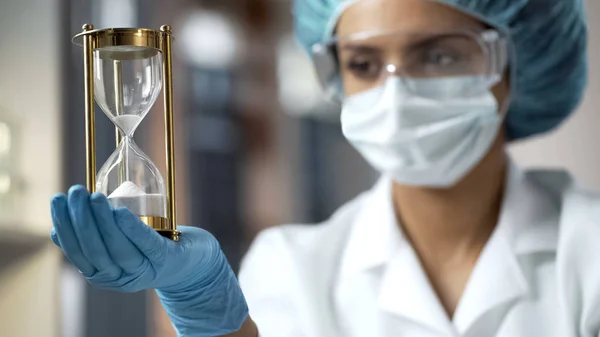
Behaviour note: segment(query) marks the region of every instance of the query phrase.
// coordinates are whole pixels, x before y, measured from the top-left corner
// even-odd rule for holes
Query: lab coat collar
[[[403,239],[396,220],[392,197],[392,180],[386,177],[382,177],[368,193],[354,221],[351,225],[349,238],[342,258],[340,271],[343,276],[371,269],[382,265],[389,261],[399,245],[408,244]]]
[[[516,166],[513,162],[509,161],[508,177],[504,195],[503,203],[496,231],[509,245],[514,254],[518,256],[536,253],[549,252],[555,252],[558,244],[558,235],[561,199],[561,195],[555,195],[540,184],[532,176],[538,174],[534,172],[525,172]]]
[[[411,246],[399,230],[392,201],[392,181],[383,176],[369,193],[352,226],[340,269],[342,279],[357,273],[371,271],[378,267],[385,267],[380,292],[380,305],[386,311],[440,331],[455,329],[461,334],[465,332],[481,317],[492,310],[507,310],[511,304],[528,292],[527,280],[519,263],[519,256],[540,252],[552,252],[556,250],[558,238],[558,213],[560,209],[558,201],[511,162],[509,166],[503,203],[497,227],[485,247],[472,273],[451,323],[434,293]],[[501,324],[497,321],[489,324]]]
[[[529,177],[530,173],[526,173],[509,160],[505,193],[498,224],[495,232],[505,240],[514,254],[518,256],[540,252],[552,252],[556,250],[558,239],[558,221],[560,209],[560,196],[554,196],[550,194],[541,186]],[[392,198],[392,179],[383,175],[368,194],[353,224],[342,261],[341,270],[343,274],[367,270],[384,264],[390,260],[397,249],[408,244],[401,232],[398,225]]]
[[[526,173],[510,162],[502,207],[497,226],[484,248],[472,273],[453,317],[454,326],[459,334],[464,335],[482,316],[487,315],[486,324],[491,330],[496,330],[512,304],[529,292],[529,285],[519,260],[525,255],[537,253],[554,253],[557,248],[560,205],[559,196],[553,196]]]

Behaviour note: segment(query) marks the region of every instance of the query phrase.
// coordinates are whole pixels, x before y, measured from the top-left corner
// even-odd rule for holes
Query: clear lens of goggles
[[[496,30],[485,30],[480,32],[466,31],[452,33],[420,34],[404,34],[396,32],[365,32],[342,38],[336,38],[327,43],[314,45],[313,49],[314,59],[318,76],[328,96],[338,101],[344,97],[361,93],[381,86],[389,76],[401,77],[409,95],[439,100],[472,96],[490,88],[500,80],[507,64],[507,41]]]

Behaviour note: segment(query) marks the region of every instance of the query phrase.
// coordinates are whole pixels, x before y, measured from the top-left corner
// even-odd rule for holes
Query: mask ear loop
[[[505,122],[508,112],[509,109],[512,102],[512,93],[513,91],[511,85],[509,84],[508,91],[507,95],[506,96],[503,101],[499,103],[499,109],[498,113],[501,115],[501,119],[503,123]],[[510,72],[506,72],[506,76],[510,76]],[[508,82],[509,83],[511,83],[510,79],[509,77]]]
[[[508,39],[509,34],[502,34],[505,36],[498,36],[496,40],[491,44],[490,48],[492,52],[492,55],[495,55],[494,63],[498,69],[502,69],[502,75],[499,82],[497,84],[505,80],[508,82],[508,93],[502,102],[499,102],[499,107],[498,112],[501,117],[501,121],[503,125],[506,121],[509,109],[511,104],[514,91],[515,82],[513,77],[515,73],[514,64],[510,64],[509,60],[514,60],[514,57],[510,57],[513,50],[509,38]]]
[[[511,46],[509,38],[510,34],[504,32],[501,35],[498,30],[489,30],[484,32],[481,36],[486,47],[486,51],[489,55],[491,60],[491,67],[490,76],[499,78],[493,85],[498,85],[504,81],[508,81],[508,92],[505,98],[500,102],[498,102],[498,113],[503,130],[506,130],[506,124],[508,112],[511,106],[514,89],[514,81],[512,76],[514,76],[514,64],[509,66],[509,59],[515,59],[510,54],[513,50]],[[489,90],[491,90],[493,86]]]

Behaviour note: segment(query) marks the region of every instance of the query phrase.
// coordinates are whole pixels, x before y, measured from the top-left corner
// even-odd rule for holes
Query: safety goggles
[[[318,77],[328,97],[340,102],[344,97],[362,93],[381,86],[390,75],[401,78],[408,94],[420,97],[437,100],[452,99],[476,95],[492,87],[501,80],[508,61],[508,40],[497,31],[492,29],[481,29],[452,32],[436,33],[421,32],[409,34],[397,31],[379,32],[364,32],[342,37],[336,37],[327,42],[314,45],[312,50]]]

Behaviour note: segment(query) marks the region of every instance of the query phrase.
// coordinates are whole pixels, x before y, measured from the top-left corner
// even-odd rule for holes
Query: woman
[[[383,175],[375,187],[344,206],[320,226],[283,226],[260,233],[245,259],[238,284],[214,238],[199,228],[185,227],[179,244],[162,238],[125,209],[112,209],[105,197],[74,186],[67,195],[57,195],[52,202],[54,227],[52,239],[88,280],[97,286],[126,292],[155,288],[180,336],[257,336],[257,325],[261,336],[351,337],[358,336],[600,336],[600,270],[596,267],[600,250],[595,239],[600,237],[600,197],[578,190],[565,172],[521,172],[505,155],[506,143],[554,129],[578,104],[586,83],[586,30],[581,2],[576,0],[487,0],[297,0],[295,5],[296,35],[312,56],[327,93],[342,100],[342,129],[348,141]]]

